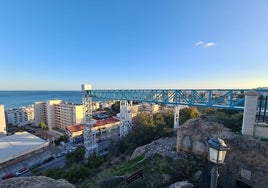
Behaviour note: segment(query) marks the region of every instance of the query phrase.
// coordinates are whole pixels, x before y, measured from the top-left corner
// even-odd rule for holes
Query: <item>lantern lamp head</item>
[[[212,137],[214,138],[209,139],[207,143],[208,149],[208,160],[216,164],[223,164],[225,159],[226,153],[230,148],[225,144],[224,140],[221,139],[217,137]]]

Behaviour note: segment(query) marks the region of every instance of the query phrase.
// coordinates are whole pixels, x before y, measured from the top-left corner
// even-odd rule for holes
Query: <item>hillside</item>
[[[120,156],[105,163],[100,167],[102,170],[92,178],[86,179],[76,185],[78,188],[95,187],[111,188],[118,187],[118,188],[125,187],[126,178],[139,170],[143,170],[143,177],[132,183],[131,182],[131,187],[167,187],[175,182],[187,180],[194,183],[197,183],[196,173],[200,175],[200,171],[203,167],[202,160],[184,152],[178,154],[176,151],[176,136],[168,137],[158,139],[147,145],[136,148],[132,155],[125,158],[125,156]]]

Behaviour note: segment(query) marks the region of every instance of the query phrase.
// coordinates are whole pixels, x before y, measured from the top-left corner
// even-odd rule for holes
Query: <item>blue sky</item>
[[[252,88],[268,86],[268,0],[263,0],[227,0],[223,1],[207,0],[198,1],[192,0],[99,0],[31,0],[0,0],[0,90],[80,90],[81,83],[91,83],[94,89],[166,88]]]

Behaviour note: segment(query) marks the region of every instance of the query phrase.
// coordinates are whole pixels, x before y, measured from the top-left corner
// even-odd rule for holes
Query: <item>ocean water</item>
[[[59,99],[63,101],[78,103],[82,103],[82,91],[0,91],[0,104],[4,105],[5,109],[14,108],[18,108],[23,106],[27,106],[33,104],[34,102],[41,101],[43,102],[47,100],[55,99]]]

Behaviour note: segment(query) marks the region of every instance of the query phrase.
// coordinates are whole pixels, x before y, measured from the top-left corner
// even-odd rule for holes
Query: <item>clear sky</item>
[[[226,0],[222,1],[208,0],[199,1],[195,0],[0,0],[0,90],[80,90],[81,83],[91,83],[94,89],[165,88],[252,88],[268,86],[268,0]]]

